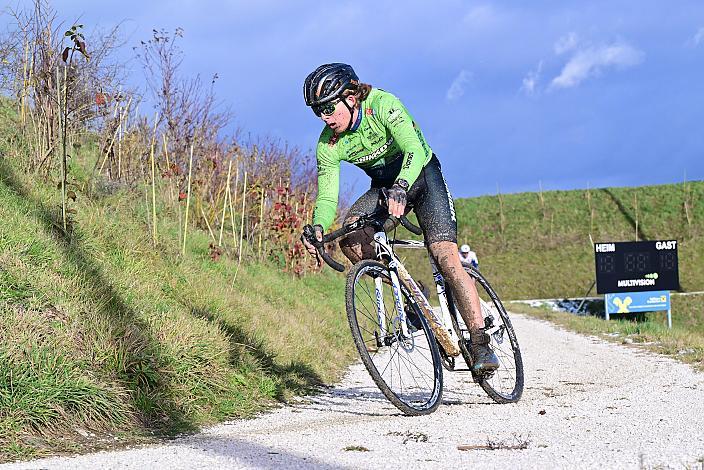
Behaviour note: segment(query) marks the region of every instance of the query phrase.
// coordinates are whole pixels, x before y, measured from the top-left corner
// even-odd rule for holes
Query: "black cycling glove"
[[[312,234],[310,234],[314,236],[315,240],[322,240],[323,229],[322,225],[318,224],[316,224],[312,226]],[[304,228],[304,232],[301,236],[301,241],[303,241],[306,237],[306,231]],[[320,237],[318,237],[318,232],[320,235]]]
[[[407,199],[408,183],[404,180],[397,180],[391,187],[388,191],[388,199],[403,205],[405,206],[407,203]]]

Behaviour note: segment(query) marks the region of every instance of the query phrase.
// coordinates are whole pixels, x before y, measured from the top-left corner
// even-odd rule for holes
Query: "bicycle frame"
[[[449,308],[448,299],[445,290],[445,282],[433,258],[429,256],[429,259],[440,304],[440,309],[442,317],[442,321],[444,325],[452,325]],[[488,318],[493,319],[497,313],[494,306],[489,304],[480,298],[480,305],[487,329],[484,331],[488,334],[495,334],[500,328],[495,325],[489,326],[486,322]],[[427,249],[424,243],[416,240],[395,240],[394,244],[403,248],[418,249]],[[467,327],[462,316],[458,315],[457,322]],[[458,331],[454,333],[459,336],[461,332]],[[499,343],[503,341],[496,338]]]
[[[395,254],[384,231],[379,231],[374,234],[375,250],[378,259],[388,258],[388,263],[394,298],[394,306],[403,336],[409,337],[405,310],[402,304],[401,289],[401,279],[409,289],[413,300],[426,318],[438,341],[447,355],[451,357],[459,356],[460,352],[457,333],[453,328],[444,285],[444,280],[431,256],[430,259],[434,278],[440,300],[440,316],[437,315],[418,285],[412,278],[403,264]],[[380,330],[384,336],[386,332],[384,305],[382,298],[382,281],[378,277],[375,281],[375,292],[377,303],[377,311]],[[401,242],[408,247],[425,249],[424,242],[408,241]]]

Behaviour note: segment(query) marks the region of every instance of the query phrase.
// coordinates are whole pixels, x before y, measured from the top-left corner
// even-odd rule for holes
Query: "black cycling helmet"
[[[359,78],[350,65],[340,63],[322,64],[306,77],[303,89],[305,102],[307,106],[314,107],[336,99],[347,89],[356,90],[359,83]]]

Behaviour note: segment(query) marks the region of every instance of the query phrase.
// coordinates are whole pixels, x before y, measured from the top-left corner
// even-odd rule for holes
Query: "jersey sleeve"
[[[320,224],[326,232],[334,220],[337,209],[339,189],[340,160],[336,155],[333,149],[325,142],[321,140],[318,144],[316,153],[317,165],[318,192],[313,217],[313,224]]]
[[[398,98],[387,93],[380,99],[379,108],[380,120],[389,131],[403,153],[403,163],[397,179],[405,179],[411,186],[418,177],[427,159],[430,150],[424,143],[408,111]]]

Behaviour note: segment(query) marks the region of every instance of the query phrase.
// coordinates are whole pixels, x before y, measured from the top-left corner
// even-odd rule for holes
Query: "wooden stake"
[[[163,146],[163,150],[166,162],[167,168],[167,172],[171,172],[171,165],[168,152],[168,145],[166,131],[162,136]],[[180,212],[180,208],[178,198],[178,190],[174,195],[174,187],[178,184],[170,178],[169,190],[171,197],[171,203],[175,202]],[[179,222],[179,232],[180,230],[180,220]],[[179,239],[180,241],[180,234]]]
[[[167,165],[167,169],[169,170],[171,169],[170,158],[169,160],[168,149],[167,137],[166,132],[163,135],[162,133],[163,148]]]
[[[23,68],[23,80],[21,98],[20,102],[21,110],[21,119],[23,132],[25,131],[26,121],[26,110],[27,106],[26,102],[26,98],[28,94],[27,90],[29,86],[29,81],[27,77],[28,73],[28,67],[29,43],[25,40]]]
[[[238,251],[238,263],[241,263],[242,247],[243,234],[244,228],[244,224],[246,204],[247,178],[247,170],[244,174],[243,190],[242,211],[241,216],[240,233]]]
[[[541,209],[543,214],[543,219],[545,219],[546,218],[545,205],[543,194],[542,185],[541,180],[539,180],[539,197],[541,205]]]
[[[228,201],[230,198],[230,183],[232,163],[232,159],[230,159],[228,166],[228,171],[227,175],[225,196],[223,204],[222,214],[220,228],[218,243],[219,246],[222,246],[223,233],[226,219],[226,212]]]
[[[117,176],[119,181],[122,177],[122,172],[121,149],[121,144],[123,139],[122,118],[122,114],[119,115],[118,134],[117,138],[118,142],[117,148],[118,146]]]
[[[145,203],[145,208],[149,209],[149,205],[148,188],[146,182],[145,180],[143,185],[144,189]],[[146,222],[147,226],[149,230],[149,231],[153,233],[151,226],[151,223],[149,215],[147,213]]]
[[[61,95],[59,73],[59,68],[57,65],[56,72],[56,82],[58,102],[58,114],[57,112],[59,127],[59,138],[61,138],[63,153],[62,151],[61,166],[61,182],[62,204],[62,221],[64,233],[67,233],[67,219],[66,196],[66,185],[65,187],[67,173],[66,164],[66,156],[65,133],[66,123],[62,104]],[[66,104],[65,90],[64,92],[64,97],[63,105]]]
[[[238,197],[237,191],[239,179],[239,167],[237,164],[236,169],[236,175],[235,184],[234,188],[231,193],[231,201],[234,206],[238,205],[237,204],[237,195]],[[233,196],[234,194],[234,198],[233,200]]]
[[[593,230],[593,228],[594,210],[592,206],[590,187],[589,181],[588,183],[587,194],[587,198],[590,215],[590,226],[589,230],[590,238]]]
[[[192,169],[193,153],[193,149],[194,145],[191,142],[189,164],[188,183],[186,199],[187,200],[186,207],[185,217],[183,238],[182,253],[185,256],[187,234],[188,220],[189,211],[191,195],[191,187]]]
[[[639,223],[638,216],[638,210],[637,193],[634,192],[634,197],[635,217],[635,241],[639,241],[638,238],[638,227]]]
[[[151,142],[150,154],[151,166],[152,206],[152,234],[154,247],[158,244],[157,234],[156,202],[155,183],[155,150],[156,134],[159,117],[158,111],[155,116],[153,134]],[[118,176],[119,174],[119,162],[118,164]]]
[[[205,222],[209,232],[214,242],[217,241],[215,236],[212,230],[207,217],[201,205],[200,210],[201,214]]]
[[[503,238],[504,237],[505,223],[504,215],[503,210],[503,200],[498,183],[497,184],[497,192],[499,203],[500,215],[499,213],[500,219],[500,229],[502,237]]]
[[[234,189],[231,192],[229,197],[230,207],[230,212],[232,229],[233,241],[233,247],[237,249],[236,225],[234,215],[234,211],[233,206],[236,205],[237,192],[239,176],[239,166],[236,169],[236,177]]]
[[[685,169],[683,180],[683,184],[684,202],[683,204],[688,227],[691,227],[691,218],[689,212],[689,207],[690,203],[689,202],[689,197],[688,190],[686,182],[686,171]]]
[[[257,258],[261,259],[262,238],[263,232],[263,212],[265,196],[265,190],[262,185],[262,190],[260,202],[259,223],[258,251]]]
[[[234,286],[239,270],[241,264],[242,246],[242,242],[244,221],[244,217],[246,205],[246,190],[247,174],[246,170],[244,176],[243,189],[242,212],[241,216],[240,239],[238,250],[238,262],[235,273],[233,277],[232,285]]]

